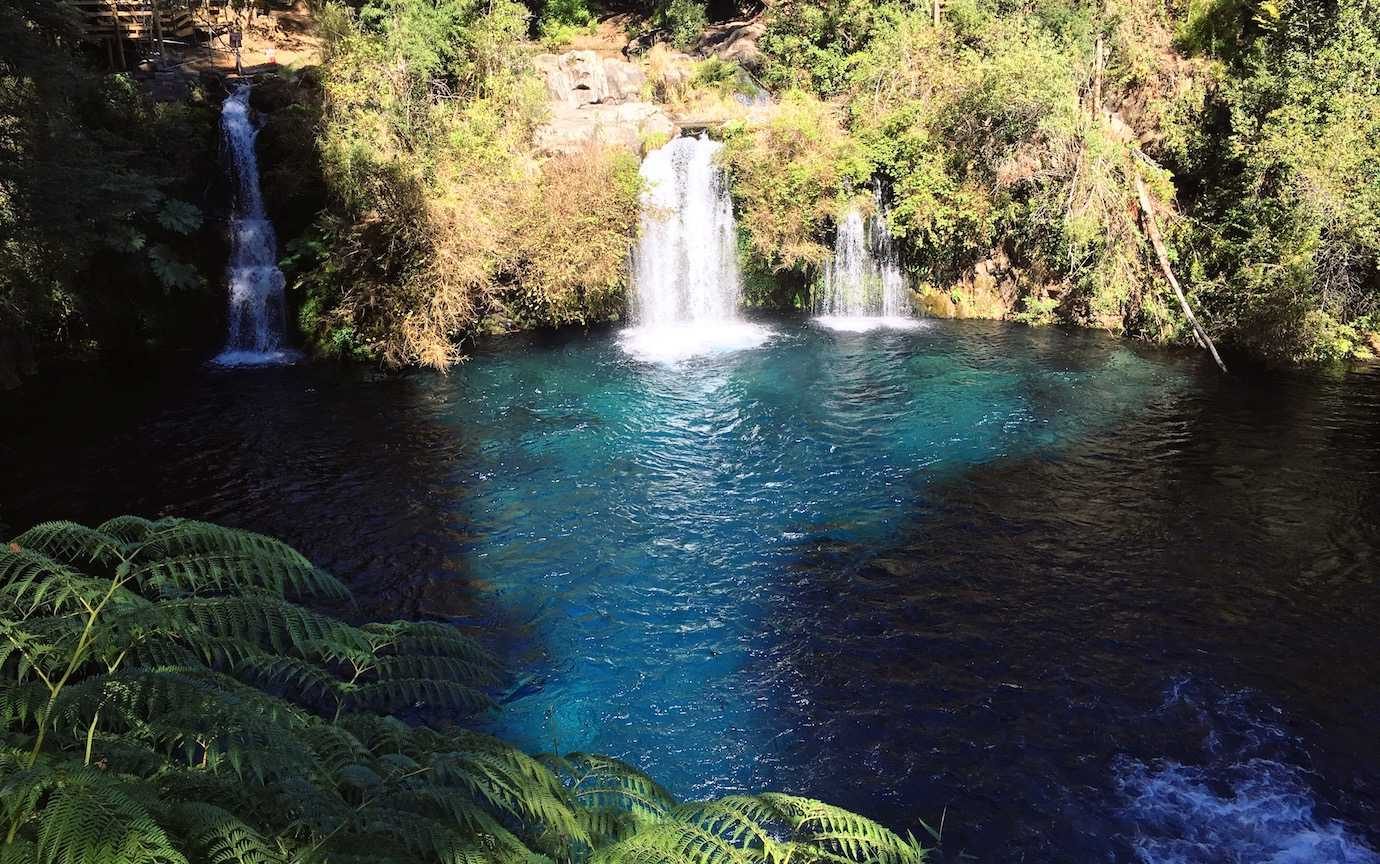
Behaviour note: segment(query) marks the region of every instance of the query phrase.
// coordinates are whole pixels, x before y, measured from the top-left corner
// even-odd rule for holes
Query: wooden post
[[[117,50],[120,71],[125,71],[128,67],[124,48],[123,29],[120,22],[118,0],[109,0],[112,15],[113,37]]]
[[[933,0],[932,5],[933,26],[937,29],[940,25],[941,11],[941,0]]]
[[[159,0],[151,0],[151,3],[155,37],[157,44],[158,57],[157,68],[162,68],[166,62],[166,55],[164,37],[162,27],[162,23],[161,8]]]

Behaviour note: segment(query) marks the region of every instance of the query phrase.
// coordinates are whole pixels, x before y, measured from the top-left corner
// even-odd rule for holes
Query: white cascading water
[[[631,327],[622,333],[623,348],[641,360],[672,362],[698,355],[756,347],[770,336],[769,330],[740,319],[736,313],[741,294],[741,278],[737,261],[737,231],[724,174],[715,157],[723,145],[704,137],[678,137],[646,157],[640,171],[644,184],[640,238],[632,259]]]
[[[839,226],[832,260],[824,273],[822,286],[815,292],[814,309],[817,322],[833,329],[857,331],[882,327],[905,328],[917,326],[918,322],[912,317],[905,278],[886,221],[886,215],[881,197],[878,192],[875,213],[865,218],[859,208],[852,208]]]
[[[256,130],[249,115],[250,85],[242,84],[223,103],[221,122],[224,142],[236,183],[234,206],[231,223],[231,254],[227,275],[229,287],[228,334],[225,350],[212,361],[226,366],[260,365],[290,362],[296,355],[283,347],[285,327],[284,277],[277,265],[276,235],[264,209],[255,149]]]

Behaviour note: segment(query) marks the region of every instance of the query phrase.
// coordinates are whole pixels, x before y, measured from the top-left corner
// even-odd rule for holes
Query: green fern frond
[[[259,533],[190,520],[163,519],[154,524],[133,548],[130,557],[137,563],[186,557],[225,555],[241,555],[263,561],[271,561],[303,574],[319,572],[310,561],[286,543]],[[320,572],[322,588],[343,599],[349,595],[340,583]]]
[[[560,758],[559,764],[571,786],[571,792],[582,806],[601,808],[610,807],[656,815],[664,814],[676,804],[674,797],[663,787],[643,772],[620,760],[596,754],[573,753]]]
[[[360,708],[385,713],[420,707],[449,708],[468,714],[477,714],[495,707],[493,701],[481,691],[456,682],[424,678],[377,681],[356,685],[349,691],[351,704],[356,710]]]
[[[757,849],[769,860],[780,857],[777,853],[780,843],[769,826],[778,816],[776,809],[755,796],[729,796],[715,800],[689,803],[676,808],[671,814],[671,819],[693,825],[738,847]]]
[[[102,533],[115,538],[125,545],[131,545],[142,541],[155,524],[152,520],[130,515],[115,517],[97,526],[96,530]]]
[[[268,555],[255,551],[231,551],[198,553],[161,558],[133,567],[129,573],[144,590],[161,596],[218,593],[243,589],[260,589],[279,596],[300,598],[313,597],[336,600],[347,600],[350,594],[338,580],[318,568],[276,555]]]
[[[35,680],[26,680],[21,674],[17,680],[0,683],[0,730],[11,729],[35,720],[47,706],[50,695],[47,685]]]
[[[170,827],[188,839],[188,844],[199,862],[206,864],[287,864],[286,859],[262,835],[233,814],[213,805],[198,803],[185,803],[173,807],[169,814]]]
[[[286,655],[272,655],[256,650],[239,652],[239,656],[232,660],[226,657],[228,670],[245,682],[286,691],[291,697],[291,701],[300,703],[306,700],[334,697],[341,684],[333,675],[310,662]]]
[[[595,850],[591,860],[593,864],[756,864],[752,856],[721,839],[693,825],[675,822],[664,822],[650,826],[615,844]]]
[[[14,538],[11,543],[23,549],[34,550],[58,562],[80,566],[94,563],[112,565],[120,561],[123,544],[116,538],[98,529],[94,529],[69,521],[53,521],[40,524]]]
[[[0,846],[0,864],[186,864],[363,864],[553,864],[919,864],[923,850],[869,820],[809,799],[780,795],[738,796],[680,806],[666,789],[626,762],[590,754],[532,757],[503,741],[462,727],[410,725],[389,714],[448,718],[493,707],[483,688],[499,681],[498,663],[480,644],[454,627],[435,622],[351,625],[291,602],[293,596],[345,599],[344,587],[285,544],[262,535],[187,520],[119,517],[93,530],[73,523],[48,523],[23,534],[20,548],[0,547],[0,826],[14,841]]]
[[[401,753],[420,755],[420,751],[414,746],[415,731],[405,723],[393,717],[382,717],[371,715],[347,715],[341,719],[340,725],[347,730],[373,752],[378,754]]]
[[[791,829],[796,840],[854,862],[891,862],[895,864],[915,864],[923,860],[923,852],[914,844],[903,839],[876,822],[843,809],[812,799],[778,793],[764,793],[756,797],[776,810],[781,821]]]
[[[393,655],[378,658],[372,665],[368,676],[377,680],[393,680],[419,678],[446,680],[474,687],[487,686],[498,683],[499,678],[495,665],[490,662],[477,662],[471,659],[432,655]]]
[[[148,811],[115,782],[96,771],[84,769],[72,773],[57,784],[47,801],[37,836],[37,861],[41,864],[105,864],[116,861],[131,864],[186,864],[186,860]]]
[[[37,859],[37,848],[33,842],[25,838],[17,838],[8,843],[0,844],[0,864],[33,864]]]
[[[27,618],[41,612],[59,615],[71,612],[89,612],[98,606],[109,594],[117,604],[136,605],[147,602],[132,592],[114,585],[110,579],[91,577],[34,549],[2,547],[0,551],[0,609],[12,617]]]
[[[610,807],[583,807],[576,813],[595,848],[604,846],[621,841],[654,822],[640,817],[635,813],[625,809]]]
[[[453,790],[422,787],[400,791],[389,795],[386,800],[389,807],[408,811],[453,825],[487,849],[506,859],[525,855],[529,850],[515,835],[472,799]]]
[[[391,653],[448,657],[489,665],[494,663],[492,656],[476,642],[454,627],[433,622],[396,622],[387,624],[373,623],[362,628],[374,641],[377,648],[391,649]]]
[[[335,643],[352,650],[368,650],[368,643],[359,631],[332,618],[310,611],[269,594],[244,594],[230,597],[190,597],[165,601],[157,605],[157,614],[164,626],[194,633],[199,632],[222,638],[243,640],[280,653],[290,650],[302,651],[322,643]]]
[[[370,750],[357,738],[342,726],[331,724],[316,724],[303,731],[303,739],[311,749],[318,764],[322,766],[327,773],[338,773],[344,766],[367,762],[372,756]]]

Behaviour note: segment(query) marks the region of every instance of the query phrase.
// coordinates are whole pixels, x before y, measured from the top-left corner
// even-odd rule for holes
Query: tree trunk
[[[1143,218],[1144,229],[1154,249],[1163,273],[1174,292],[1199,345],[1208,351],[1219,368],[1224,374],[1228,371],[1213,342],[1197,320],[1173,272],[1166,249],[1156,223],[1148,190],[1138,170],[1133,166],[1137,194]]]
[[[932,7],[933,25],[936,29],[940,26],[941,14],[941,0],[933,0]]]

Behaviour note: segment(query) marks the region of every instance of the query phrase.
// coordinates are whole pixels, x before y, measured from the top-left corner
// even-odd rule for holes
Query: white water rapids
[[[697,355],[747,349],[764,343],[771,331],[739,318],[737,310],[742,290],[737,258],[737,231],[729,192],[716,157],[723,144],[703,138],[678,137],[646,157],[640,171],[644,181],[640,237],[632,259],[632,327],[624,331],[620,340],[625,350],[638,359],[655,362],[677,362]]]
[[[224,101],[221,121],[225,147],[236,184],[234,206],[231,222],[231,253],[227,276],[229,287],[228,331],[226,347],[212,362],[227,366],[261,365],[290,362],[297,356],[283,346],[285,332],[284,277],[277,265],[277,247],[274,229],[265,212],[255,149],[256,130],[249,113],[250,86],[244,83]]]
[[[813,304],[817,323],[835,330],[862,331],[883,327],[908,328],[917,326],[918,322],[912,317],[905,278],[888,229],[882,199],[877,195],[875,212],[865,218],[859,207],[851,208],[839,226],[832,260],[824,272],[822,284],[816,293]]]

